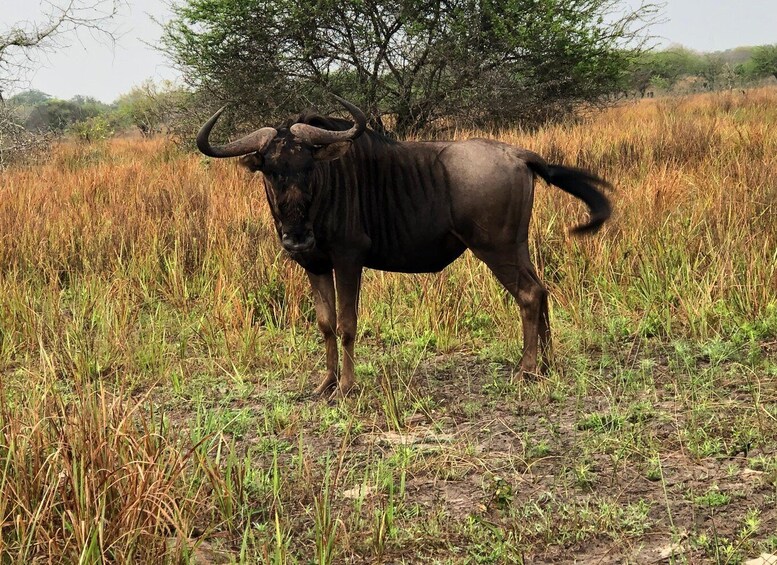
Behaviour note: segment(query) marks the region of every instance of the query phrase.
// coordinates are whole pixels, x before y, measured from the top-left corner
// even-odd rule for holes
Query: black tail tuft
[[[599,188],[612,189],[611,183],[585,170],[557,165],[547,165],[529,162],[529,168],[548,183],[558,187],[581,200],[588,206],[590,218],[588,222],[577,226],[571,230],[572,234],[579,235],[596,233],[607,219],[611,216],[612,208],[610,201]]]

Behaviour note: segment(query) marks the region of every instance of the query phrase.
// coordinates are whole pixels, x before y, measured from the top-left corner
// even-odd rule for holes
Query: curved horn
[[[265,127],[255,131],[237,140],[223,145],[211,146],[209,140],[210,133],[215,124],[227,106],[224,106],[219,110],[203,125],[198,134],[196,140],[198,149],[204,154],[210,157],[219,158],[235,157],[245,155],[250,153],[263,151],[270,142],[277,134],[277,130],[270,127]]]
[[[293,124],[290,129],[293,134],[304,141],[312,145],[326,145],[340,141],[354,140],[360,136],[366,128],[366,117],[362,111],[357,107],[339,96],[333,95],[335,99],[343,105],[351,114],[354,120],[354,125],[349,129],[345,131],[338,131],[328,130],[302,123]]]

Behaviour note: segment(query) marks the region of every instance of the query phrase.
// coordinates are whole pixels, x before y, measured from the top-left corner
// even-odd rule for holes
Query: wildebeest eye
[[[264,158],[260,153],[256,152],[239,157],[239,164],[245,167],[252,172],[260,171],[264,163]]]

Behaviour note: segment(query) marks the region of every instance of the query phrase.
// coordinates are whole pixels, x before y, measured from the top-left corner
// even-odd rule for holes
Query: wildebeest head
[[[283,246],[289,252],[302,252],[312,249],[316,244],[310,216],[310,210],[313,199],[311,176],[317,162],[338,159],[348,151],[353,140],[362,134],[366,126],[366,117],[359,108],[340,98],[335,97],[353,115],[354,123],[350,129],[339,131],[324,129],[305,123],[296,123],[288,127],[275,128],[265,127],[255,131],[242,138],[223,145],[210,146],[209,134],[225,108],[221,109],[204,124],[197,136],[197,148],[207,156],[219,158],[240,157],[240,163],[250,170],[262,172],[268,199]]]

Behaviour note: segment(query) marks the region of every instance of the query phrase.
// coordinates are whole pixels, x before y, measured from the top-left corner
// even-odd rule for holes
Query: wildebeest
[[[215,158],[238,157],[245,168],[263,173],[265,191],[281,245],[307,272],[313,291],[318,326],[324,337],[326,349],[326,375],[315,393],[347,394],[354,386],[354,345],[362,268],[409,273],[438,272],[455,260],[468,248],[485,263],[520,306],[523,330],[523,352],[520,364],[521,374],[537,374],[539,346],[542,370],[549,360],[551,339],[546,289],[540,281],[529,256],[528,237],[536,175],[583,201],[589,207],[589,221],[572,230],[576,233],[595,233],[611,213],[611,204],[598,187],[607,186],[607,182],[584,170],[549,164],[536,153],[493,140],[397,142],[368,129],[363,111],[338,96],[338,101],[351,113],[354,122],[307,113],[279,128],[265,127],[226,145],[211,146],[209,136],[224,107],[204,124],[197,137],[198,148],[204,154]],[[337,333],[341,336],[344,358],[339,372]]]

